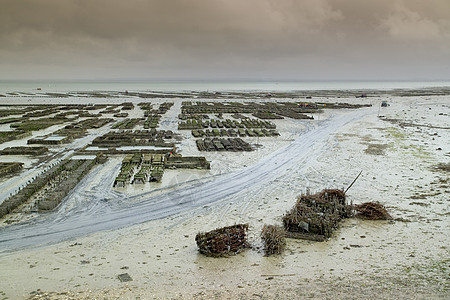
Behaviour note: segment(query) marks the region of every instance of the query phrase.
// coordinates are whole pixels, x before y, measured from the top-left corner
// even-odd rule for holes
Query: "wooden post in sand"
[[[345,193],[349,190],[359,177],[362,173],[362,169],[361,171],[353,181],[350,185],[345,191],[344,193]]]

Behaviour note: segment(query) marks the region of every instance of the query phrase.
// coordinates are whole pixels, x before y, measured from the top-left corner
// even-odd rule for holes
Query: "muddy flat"
[[[178,152],[184,156],[203,156],[212,163],[209,170],[167,170],[159,183],[132,184],[118,188],[112,186],[125,155],[115,153],[104,163],[93,168],[89,172],[55,210],[30,218],[24,213],[15,215],[16,221],[0,227],[0,296],[7,298],[91,299],[96,298],[238,298],[258,299],[285,298],[371,298],[375,294],[382,298],[420,299],[439,299],[448,296],[449,252],[449,175],[446,167],[450,162],[449,96],[433,95],[396,95],[389,97],[389,107],[380,107],[382,95],[366,98],[317,98],[317,102],[372,104],[371,107],[327,109],[320,113],[309,113],[315,119],[298,119],[288,118],[272,120],[280,136],[243,138],[256,150],[249,152],[200,152],[190,131],[178,130],[178,116],[186,99],[151,100],[155,106],[168,101],[175,103],[161,118],[158,129],[170,130],[179,135],[175,144]],[[347,188],[361,170],[362,174],[346,195],[354,203],[377,201],[383,203],[393,217],[394,221],[367,221],[348,218],[326,242],[317,242],[289,239],[284,254],[265,258],[259,235],[264,224],[281,224],[281,216],[292,207],[298,195],[307,191],[318,191],[324,188]],[[50,147],[50,154],[44,158],[9,156],[2,162],[23,160],[24,168],[20,174],[0,181],[2,200],[50,165],[68,157],[112,129],[110,124],[89,131],[83,136],[69,143]],[[238,223],[249,223],[251,249],[230,258],[209,258],[199,254],[194,240],[196,233]],[[33,133],[33,137],[51,134],[64,126],[57,124]],[[26,138],[2,143],[1,148],[26,145]],[[141,118],[144,112],[137,105],[128,112],[128,118]],[[105,99],[89,99],[85,102],[106,103]],[[60,105],[69,100],[58,99]],[[142,100],[130,100],[136,104]],[[294,99],[278,99],[288,102]]]

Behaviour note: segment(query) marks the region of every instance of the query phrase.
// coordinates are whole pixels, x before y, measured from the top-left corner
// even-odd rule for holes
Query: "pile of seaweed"
[[[282,227],[278,225],[268,225],[264,224],[261,234],[261,238],[263,242],[265,255],[268,256],[276,254],[281,254],[285,248],[286,244],[286,238],[285,240],[286,232]]]
[[[369,220],[388,220],[392,219],[392,218],[385,207],[381,203],[377,202],[367,202],[357,205],[352,206],[356,212],[356,217]]]
[[[283,216],[283,225],[287,232],[287,236],[313,240],[322,241],[331,236],[332,232],[336,229],[339,223],[343,218],[347,218],[353,216],[352,206],[347,204],[345,192],[338,189],[324,189],[323,191],[313,194],[302,194],[298,199],[294,207]]]
[[[236,225],[220,228],[204,233],[198,233],[195,239],[200,252],[205,255],[214,257],[234,255],[246,248],[250,248],[247,238],[248,224],[236,224]]]

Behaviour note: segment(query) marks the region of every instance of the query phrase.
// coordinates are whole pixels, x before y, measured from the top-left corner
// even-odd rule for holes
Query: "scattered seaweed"
[[[367,144],[367,149],[364,150],[365,153],[372,155],[385,155],[384,150],[389,147],[388,146],[387,144],[369,144],[371,143]]]
[[[441,171],[446,173],[450,173],[450,163],[440,163],[434,166],[433,167],[434,170]]]
[[[48,211],[54,209],[70,192],[83,178],[95,164],[101,161],[97,158],[93,160],[75,160],[67,159],[60,162],[53,166],[43,174],[34,178],[24,187],[18,190],[17,193],[11,195],[0,204],[0,218],[6,216],[24,203],[30,203],[30,201],[35,201],[32,208],[41,211]],[[45,189],[45,195],[37,199],[33,199],[39,192]]]
[[[236,224],[236,225],[220,228],[204,233],[198,233],[195,239],[200,252],[201,253],[207,256],[217,257],[235,255],[239,253],[246,248],[250,248],[250,245],[247,241],[248,224]]]
[[[391,220],[392,218],[385,207],[385,206],[378,202],[367,202],[357,205],[352,206],[356,212],[356,217],[363,219],[372,220]]]
[[[276,254],[281,254],[284,250],[286,246],[286,239],[285,241],[286,233],[282,226],[276,225],[268,225],[264,224],[261,234],[261,238],[263,242],[265,255],[268,256]]]
[[[20,162],[0,162],[0,177],[16,172],[17,172],[22,169],[24,164]]]
[[[20,146],[16,146],[14,147],[8,147],[2,150],[0,150],[0,155],[33,155],[35,156],[42,155],[48,152],[48,148],[46,147],[30,147]]]

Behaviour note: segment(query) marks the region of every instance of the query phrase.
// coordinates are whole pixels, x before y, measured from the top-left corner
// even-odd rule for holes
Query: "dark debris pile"
[[[325,189],[317,194],[302,194],[298,199],[294,207],[283,216],[283,224],[286,231],[301,234],[301,238],[309,236],[308,235],[326,238],[330,237],[332,233],[337,227],[342,218],[352,217],[352,206],[346,204],[346,196],[344,191],[336,189]],[[292,237],[291,233],[289,236]]]
[[[248,224],[236,224],[236,225],[220,228],[204,233],[198,233],[195,239],[200,252],[205,255],[214,257],[234,255],[251,246],[247,241]]]
[[[392,219],[392,218],[385,207],[385,206],[378,202],[367,202],[358,205],[354,205],[353,207],[356,212],[356,217],[363,219],[374,220],[388,220]]]
[[[261,238],[263,242],[265,255],[281,254],[285,248],[286,244],[286,233],[282,226],[276,225],[264,225],[261,234]]]

